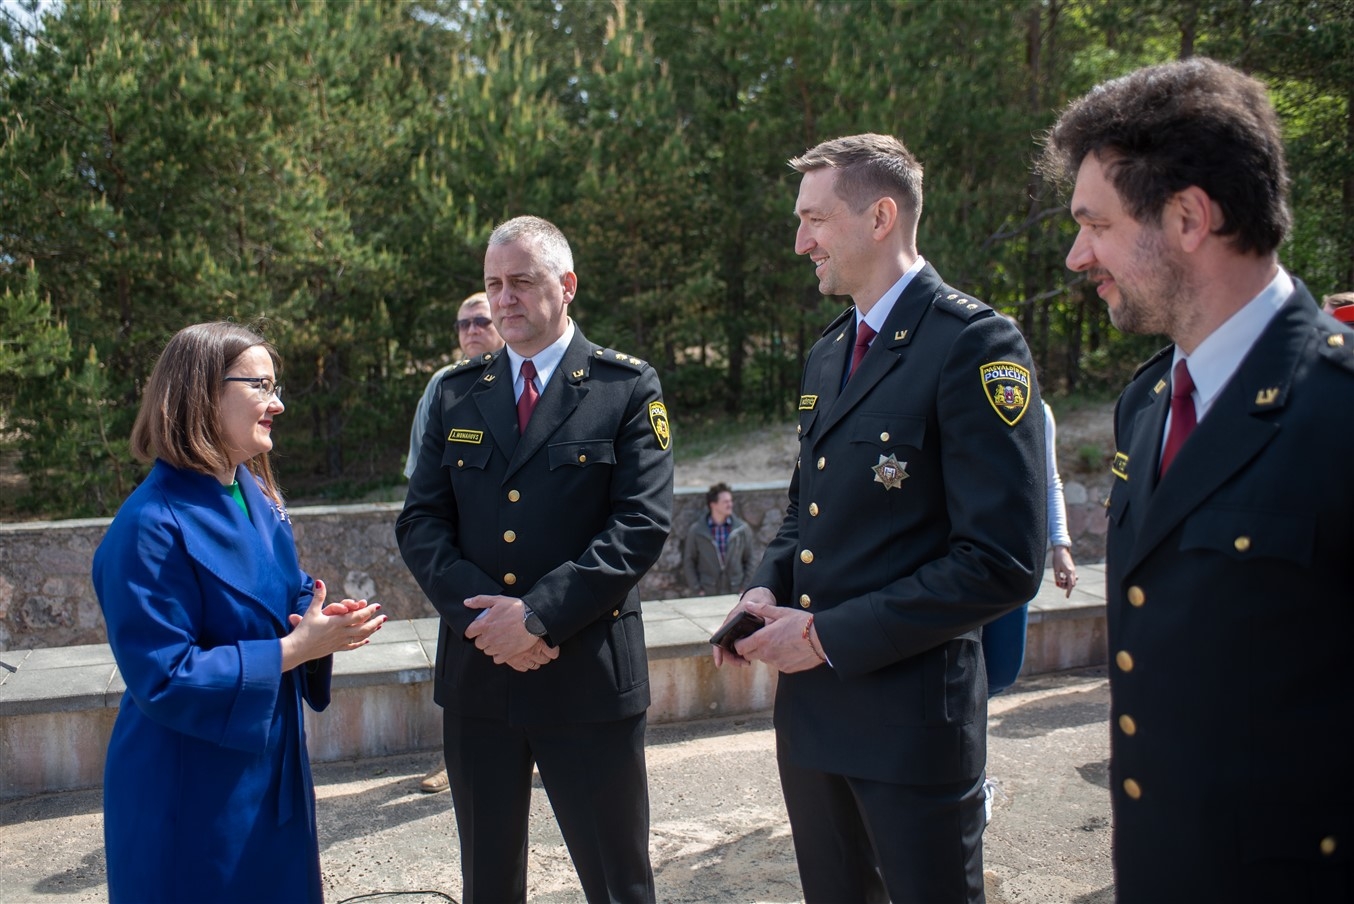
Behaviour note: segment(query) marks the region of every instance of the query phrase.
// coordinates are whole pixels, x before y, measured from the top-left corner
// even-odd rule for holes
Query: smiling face
[[[221,434],[230,463],[230,471],[223,482],[229,484],[236,466],[272,449],[273,444],[271,433],[273,418],[285,409],[277,395],[270,395],[267,400],[260,400],[260,391],[255,385],[241,382],[226,382],[222,384],[218,407]],[[252,346],[240,354],[227,368],[226,377],[262,377],[276,382],[276,374],[272,358],[263,346]]]
[[[1071,203],[1072,215],[1081,228],[1067,257],[1067,266],[1074,271],[1085,272],[1096,287],[1097,294],[1106,302],[1112,323],[1124,332],[1162,334],[1175,338],[1190,306],[1187,273],[1178,249],[1171,246],[1160,226],[1138,222],[1127,212],[1101,158],[1089,153],[1081,162]]]
[[[874,244],[871,237],[874,220],[870,207],[857,215],[835,192],[836,171],[825,167],[804,172],[795,206],[799,222],[795,242],[795,253],[810,256],[822,294],[856,297],[865,287],[875,268],[873,262]]]
[[[564,335],[568,322],[567,307],[574,297],[577,283],[575,273],[552,274],[532,239],[523,239],[489,247],[486,252],[484,267],[485,290],[489,300],[492,319],[500,335],[517,354],[530,358]]]

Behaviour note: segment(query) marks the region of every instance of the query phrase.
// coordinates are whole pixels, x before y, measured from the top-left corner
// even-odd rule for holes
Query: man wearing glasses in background
[[[432,376],[417,406],[411,429],[409,447],[404,472],[406,479],[411,478],[414,472],[423,435],[426,429],[430,408],[437,396],[440,384],[445,374],[461,364],[479,359],[484,355],[500,351],[506,344],[492,322],[487,296],[484,292],[475,292],[461,303],[456,324],[459,347],[462,354],[460,359],[437,370]],[[448,790],[449,780],[445,766],[439,766],[426,775],[420,783],[420,789],[427,794]]]

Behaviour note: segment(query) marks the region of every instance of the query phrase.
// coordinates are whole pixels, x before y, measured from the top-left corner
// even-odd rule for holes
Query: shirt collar
[[[575,333],[575,326],[571,318],[569,318],[564,332],[557,340],[530,359],[536,367],[539,389],[543,391],[553,373],[560,363]],[[516,393],[520,397],[523,385],[520,375],[521,363],[527,359],[513,351],[510,346],[504,346],[508,355]]]
[[[917,274],[925,265],[924,257],[918,256],[914,262],[863,318],[856,309],[857,327],[862,319],[876,332],[881,332],[886,321],[893,308],[903,292]]]
[[[1187,360],[1190,375],[1195,384],[1196,416],[1201,419],[1277,312],[1296,289],[1292,279],[1283,268],[1279,267],[1276,276],[1259,294],[1217,328],[1198,345],[1193,354],[1187,356],[1176,346],[1172,366],[1181,359]]]

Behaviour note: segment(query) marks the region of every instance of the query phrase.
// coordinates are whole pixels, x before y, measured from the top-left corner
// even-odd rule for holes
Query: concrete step
[[[125,686],[107,644],[0,652],[0,799],[100,786],[107,742]],[[441,715],[432,699],[431,678],[436,649],[437,618],[389,621],[368,646],[336,657],[331,706],[321,715],[306,710],[308,744],[312,760],[323,762],[435,749],[441,745]],[[708,639],[737,600],[733,595],[646,603],[644,617],[649,656],[652,702],[648,721],[657,724],[764,711],[774,702],[775,672],[759,663],[748,669],[714,669]],[[1080,584],[1068,600],[1055,588],[1050,574],[1031,603],[1024,676],[1106,663],[1103,565],[1082,565]]]

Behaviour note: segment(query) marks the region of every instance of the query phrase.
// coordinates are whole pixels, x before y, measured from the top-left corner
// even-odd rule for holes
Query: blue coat
[[[159,461],[119,511],[94,556],[93,581],[106,620],[111,647],[127,687],[109,744],[104,783],[105,837],[111,902],[322,901],[312,782],[304,738],[301,699],[319,711],[328,704],[332,657],[282,673],[280,638],[290,630],[286,616],[306,610],[314,581],[299,569],[290,522],[243,467],[236,472],[249,517],[212,476],[179,470]]]

